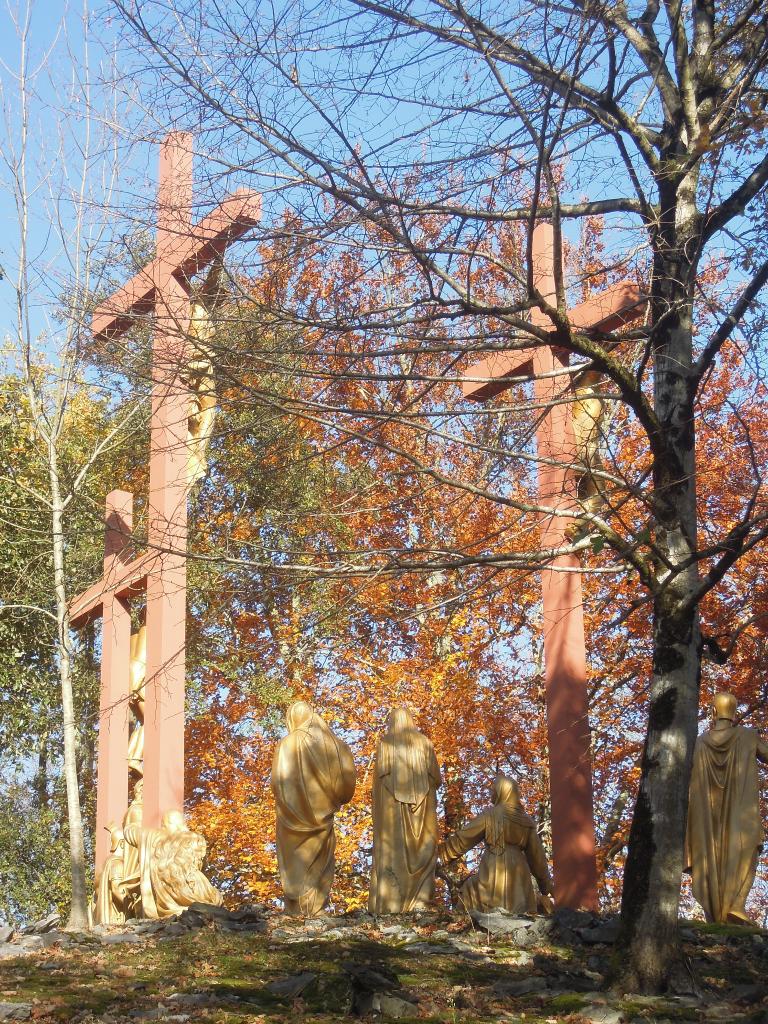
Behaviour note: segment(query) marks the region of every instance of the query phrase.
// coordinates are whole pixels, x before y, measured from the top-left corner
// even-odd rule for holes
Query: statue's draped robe
[[[278,863],[284,892],[286,912],[310,917],[320,912],[328,899],[334,875],[335,838],[333,824],[335,812],[353,797],[355,786],[355,775],[351,749],[335,736],[321,718],[300,702],[290,708],[287,715],[289,734],[280,741],[275,752],[272,771],[272,787],[276,803],[277,825],[276,831]]]
[[[442,781],[432,742],[414,727],[410,714],[402,708],[390,715],[390,730],[378,741],[373,784],[373,818],[374,848],[369,900],[369,912],[379,914],[407,912],[427,906],[433,897],[438,835],[436,791]]]
[[[768,761],[768,745],[761,741],[755,730],[740,726],[730,726],[711,730],[698,738],[695,748],[690,792],[686,847],[686,864],[692,875],[693,894],[702,907],[708,920],[718,922],[749,920],[745,910],[745,902],[754,880],[759,851],[763,841],[759,802],[757,760]]]
[[[150,919],[158,919],[181,913],[187,907],[196,902],[218,905],[222,904],[223,898],[201,871],[207,844],[202,836],[189,830],[171,831],[162,828],[142,830],[140,855],[141,899],[143,916]]]
[[[93,917],[94,923],[108,925],[124,923],[125,919],[123,896],[119,888],[123,878],[124,866],[124,854],[122,849],[111,853],[105,860],[102,868],[96,881],[93,905]]]
[[[140,896],[139,892],[140,876],[140,854],[143,813],[143,803],[139,796],[133,800],[127,809],[123,822],[122,829],[124,836],[124,849],[123,882],[128,892],[126,899],[125,909],[128,917],[140,914]]]
[[[550,881],[546,857],[533,820],[518,807],[504,800],[502,791],[502,799],[492,807],[485,810],[459,831],[445,841],[441,854],[447,861],[460,857],[481,842],[486,844],[478,867],[461,886],[461,897],[466,909],[490,910],[499,906],[512,913],[536,913],[537,903],[531,876],[535,877],[542,891],[549,891]]]

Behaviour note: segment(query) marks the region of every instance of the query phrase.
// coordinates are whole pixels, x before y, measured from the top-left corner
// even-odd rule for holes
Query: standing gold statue
[[[686,865],[692,876],[693,894],[702,907],[708,921],[718,922],[751,923],[745,909],[745,902],[754,881],[758,857],[763,839],[759,802],[757,760],[768,764],[768,745],[761,740],[756,730],[734,724],[737,706],[736,698],[728,693],[717,693],[713,703],[714,724],[710,730],[698,738],[695,747],[690,791],[686,848]]]
[[[131,635],[130,648],[130,691],[129,706],[134,718],[128,748],[128,768],[139,776],[143,776],[144,728],[145,687],[147,650],[146,626],[142,624],[138,630]]]
[[[407,912],[428,907],[433,895],[438,836],[436,793],[441,777],[433,745],[415,726],[410,712],[404,708],[394,708],[389,716],[388,731],[378,741],[375,760],[373,790],[373,860],[369,898],[369,910],[376,915]]]
[[[595,512],[601,503],[602,482],[594,477],[594,473],[604,470],[600,450],[602,422],[605,416],[606,404],[599,391],[602,375],[595,371],[583,371],[574,382],[575,399],[572,418],[575,448],[575,461],[582,467],[578,474],[577,495],[587,512]]]
[[[334,816],[341,806],[351,800],[355,789],[355,772],[351,750],[304,701],[297,701],[288,708],[286,718],[289,733],[278,743],[273,760],[271,784],[276,804],[277,827],[276,831],[278,864],[284,893],[284,912],[311,917],[321,912],[328,898],[333,880],[335,867]]]
[[[531,878],[532,873],[543,896],[552,892],[552,885],[545,854],[533,820],[522,810],[517,782],[499,773],[492,786],[493,807],[488,808],[440,845],[438,856],[442,864],[457,859],[481,842],[486,844],[478,868],[466,879],[461,888],[461,898],[467,910],[474,909],[485,911],[500,907],[512,913],[536,913],[537,905]]]
[[[224,271],[221,261],[215,261],[202,286],[191,301],[189,335],[193,349],[193,355],[186,369],[185,382],[191,393],[191,401],[188,419],[188,483],[192,488],[207,472],[207,450],[212,436],[216,413],[216,389],[212,349],[210,345],[216,330],[214,315],[227,296],[224,280]]]
[[[123,923],[126,919],[124,898],[125,894],[123,885],[124,871],[124,839],[122,830],[114,823],[108,826],[111,837],[110,851],[95,882],[95,890],[92,909],[94,923],[109,925]]]

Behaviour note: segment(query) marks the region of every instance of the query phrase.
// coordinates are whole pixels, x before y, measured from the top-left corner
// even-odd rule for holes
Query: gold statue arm
[[[486,831],[486,825],[485,814],[480,814],[469,822],[466,826],[445,839],[438,847],[438,858],[443,864],[459,858],[484,840]]]
[[[553,887],[545,852],[538,833],[532,828],[524,851],[531,873],[536,880],[542,895],[551,894]]]

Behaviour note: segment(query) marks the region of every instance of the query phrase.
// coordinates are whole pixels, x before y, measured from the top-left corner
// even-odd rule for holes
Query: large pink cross
[[[551,559],[542,575],[544,649],[555,897],[558,906],[597,909],[597,881],[586,657],[580,563],[576,554],[561,554]],[[494,397],[512,386],[513,381],[533,375],[535,400],[541,411],[536,432],[539,463],[538,482],[540,504],[553,511],[541,517],[541,548],[551,551],[565,545],[567,528],[575,519],[557,512],[574,511],[577,477],[573,464],[578,461],[572,421],[571,378],[557,373],[568,365],[568,353],[551,345],[543,344],[516,351],[495,353],[469,370],[463,380],[464,397],[480,401]],[[606,334],[637,317],[644,300],[636,284],[625,280],[568,311],[573,328]],[[554,303],[554,239],[552,226],[543,222],[535,227],[532,240],[534,288]],[[551,318],[535,307],[530,318],[536,327],[553,329]]]
[[[173,131],[162,142],[160,154],[156,257],[93,313],[92,328],[97,340],[119,337],[141,315],[154,312],[148,525],[147,552],[132,558],[132,494],[118,490],[107,495],[104,576],[70,603],[70,624],[76,629],[99,617],[103,618],[96,825],[96,869],[109,852],[108,822],[122,822],[128,803],[128,718],[131,596],[146,590],[147,655],[144,722],[144,824],[156,828],[166,810],[183,810],[187,503],[188,493],[188,423],[191,396],[183,375],[192,353],[187,334],[190,316],[190,281],[260,218],[260,195],[240,189],[200,222],[192,225],[192,135]]]

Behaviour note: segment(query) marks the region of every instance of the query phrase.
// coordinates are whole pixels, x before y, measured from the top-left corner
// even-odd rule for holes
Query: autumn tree
[[[622,406],[640,431],[639,463],[596,479],[621,490],[600,511],[574,512],[586,529],[572,550],[608,549],[616,567],[638,580],[650,612],[646,655],[652,667],[646,731],[623,886],[624,943],[629,953],[628,983],[646,990],[663,986],[675,957],[688,781],[696,731],[702,654],[715,649],[701,628],[701,603],[725,581],[736,562],[765,539],[763,471],[756,452],[728,523],[714,537],[701,537],[696,474],[696,441],[702,404],[728,338],[739,338],[741,358],[760,378],[761,315],[753,311],[768,277],[765,244],[767,159],[764,155],[767,15],[755,0],[721,4],[495,4],[475,9],[445,0],[408,4],[355,0],[314,8],[291,2],[276,11],[203,3],[141,4],[112,0],[133,44],[144,42],[139,62],[149,91],[152,67],[158,78],[153,110],[168,105],[208,131],[212,153],[268,194],[275,233],[285,233],[284,209],[302,212],[297,246],[335,248],[342,262],[354,250],[358,268],[409,266],[417,283],[408,298],[365,305],[302,300],[281,311],[287,321],[334,331],[339,342],[332,367],[304,343],[304,365],[329,373],[346,398],[357,389],[360,401],[323,411],[341,432],[387,449],[393,442],[370,425],[382,416],[362,394],[379,358],[401,358],[400,384],[430,390],[433,378],[454,379],[464,354],[552,342],[601,375],[607,395]],[[567,315],[568,286],[559,265],[554,297],[534,289],[529,231],[507,236],[518,258],[500,248],[497,227],[551,220],[557,241],[569,238],[570,225],[598,213],[606,217],[611,244],[589,277],[599,289],[617,264],[632,263],[649,296],[647,318],[625,333],[599,337],[573,329]],[[448,546],[439,551],[404,542],[398,550],[365,552],[369,571],[452,570],[474,557]],[[406,451],[414,472],[476,497],[511,502],[502,480],[460,480],[420,449],[417,426]],[[522,431],[508,439],[507,469],[529,470],[534,454]],[[542,565],[531,527],[528,556],[508,559],[508,567]],[[712,283],[703,271],[716,260],[726,261],[726,280]],[[534,306],[550,317],[552,333],[533,326],[527,314]],[[513,497],[512,504],[534,524],[537,510]],[[402,425],[410,422],[402,406],[389,414]],[[741,445],[745,426],[732,422]],[[347,343],[363,337],[365,350]]]

